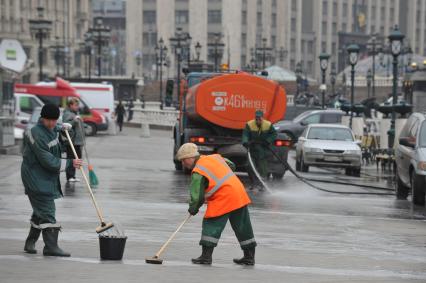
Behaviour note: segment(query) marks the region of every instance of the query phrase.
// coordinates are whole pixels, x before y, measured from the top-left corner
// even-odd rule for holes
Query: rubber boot
[[[27,253],[32,254],[36,254],[37,252],[36,248],[35,250],[35,245],[40,235],[41,230],[32,226],[31,227],[28,236],[25,243],[24,250]]]
[[[192,258],[192,263],[197,264],[211,264],[212,262],[212,255],[214,248],[215,247],[210,247],[202,246],[202,253],[200,257],[193,259]]]
[[[59,248],[57,243],[58,237],[58,235],[60,228],[54,227],[56,228],[46,228],[42,230],[43,237],[44,243],[45,241],[45,246],[43,250],[43,255],[46,256],[54,256],[69,257],[70,255],[69,253],[65,252],[60,248]]]
[[[254,248],[245,249],[243,250],[244,254],[244,255],[242,258],[238,259],[233,259],[234,263],[242,265],[254,265],[255,263],[255,248],[253,247]]]

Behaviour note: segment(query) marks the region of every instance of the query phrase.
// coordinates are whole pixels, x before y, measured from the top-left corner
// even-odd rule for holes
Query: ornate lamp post
[[[373,77],[371,69],[368,69],[366,77],[367,85],[367,97],[370,98],[370,94],[371,88]],[[374,95],[373,96],[374,98]]]
[[[337,72],[336,74],[335,64],[332,64],[332,68],[330,74],[330,81],[332,88],[332,94],[331,94],[334,98],[335,94],[335,88],[336,80]]]
[[[50,35],[50,32],[52,28],[52,21],[44,19],[44,8],[42,7],[37,7],[37,9],[38,19],[33,19],[29,20],[30,30],[31,33],[34,38],[39,40],[38,60],[39,68],[39,81],[43,81],[43,39],[48,39]]]
[[[214,40],[212,43],[208,43],[208,46],[210,46],[214,48],[214,68],[215,72],[218,72],[218,65],[219,55],[222,55],[221,54],[220,50],[221,51],[225,44],[220,42],[221,36],[221,34],[219,33],[215,33],[214,36]],[[220,51],[220,54],[219,53]]]
[[[319,56],[320,63],[320,67],[322,72],[322,109],[326,108],[325,107],[325,103],[326,79],[326,71],[328,67],[328,62],[330,55],[325,53],[321,53]]]
[[[163,62],[165,61],[167,54],[168,49],[167,48],[164,44],[164,41],[161,37],[156,47],[156,49],[155,47],[157,53],[156,54],[158,59],[157,64],[157,70],[159,67],[160,81],[160,100],[161,104],[160,105],[161,109],[163,109],[163,90],[162,92],[163,86],[163,82],[162,78],[163,70]]]
[[[393,58],[393,80],[392,97],[393,95],[392,109],[391,124],[390,129],[388,132],[388,144],[390,149],[392,149],[394,144],[395,132],[395,119],[396,117],[395,106],[397,103],[397,98],[398,76],[398,57],[401,53],[403,40],[405,36],[400,31],[396,24],[394,28],[391,32],[388,37],[390,45],[390,50],[392,54]]]
[[[272,50],[272,48],[266,46],[267,42],[267,40],[266,38],[262,38],[262,46],[261,48],[257,48],[258,51],[262,52],[262,69],[265,69],[266,67],[266,61],[267,53],[271,52]]]
[[[354,91],[355,71],[355,65],[357,64],[358,60],[359,51],[360,49],[358,45],[353,43],[354,44],[349,45],[347,49],[347,51],[349,55],[349,62],[351,66],[351,106],[350,127],[352,130],[352,125],[354,106]]]
[[[297,99],[299,95],[300,91],[300,87],[302,72],[301,62],[298,62],[296,65],[295,73],[296,75],[296,98],[295,96],[294,101],[297,101]]]
[[[177,91],[178,97],[180,94],[180,79],[181,67],[183,43],[187,40],[182,36],[182,30],[181,28],[177,28],[175,33],[175,37],[169,39],[174,50],[175,54],[175,58],[177,62]],[[161,107],[162,109],[163,102],[162,100],[161,103]]]
[[[89,31],[92,35],[95,46],[97,46],[97,61],[98,73],[98,77],[101,77],[102,73],[101,63],[102,61],[102,47],[107,46],[110,38],[110,28],[106,26],[104,26],[102,17],[97,17],[95,20],[95,26],[89,29]]]
[[[377,37],[375,33],[374,35],[372,35],[371,39],[368,44],[367,44],[370,50],[369,51],[370,55],[372,55],[372,71],[371,75],[372,89],[372,97],[375,97],[375,57],[380,49],[380,43],[377,43]]]

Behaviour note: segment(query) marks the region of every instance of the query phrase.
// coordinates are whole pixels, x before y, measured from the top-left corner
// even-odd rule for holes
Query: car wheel
[[[303,154],[301,154],[300,163],[302,173],[303,172],[308,172],[309,170],[309,166],[307,165],[305,165],[303,157]]]
[[[406,200],[408,196],[409,192],[409,188],[404,184],[398,175],[398,171],[396,174],[397,178],[396,188],[395,195],[396,193],[396,198],[400,200]]]
[[[296,159],[296,166],[295,167],[296,171],[301,171],[301,164],[299,159]]]
[[[361,173],[360,175],[361,172],[361,168],[353,168],[352,171],[352,176],[356,177],[360,177]]]
[[[345,175],[350,176],[352,176],[352,168],[345,168]]]
[[[92,136],[96,135],[97,131],[97,129],[96,124],[88,122],[90,123],[85,123],[84,131],[86,136]]]
[[[272,176],[274,180],[279,180],[283,178],[284,174],[285,173],[272,173]]]
[[[425,176],[417,175],[414,169],[411,174],[411,182],[412,196],[412,200],[413,204],[420,205],[424,205],[425,203],[425,187],[426,183],[425,180]]]

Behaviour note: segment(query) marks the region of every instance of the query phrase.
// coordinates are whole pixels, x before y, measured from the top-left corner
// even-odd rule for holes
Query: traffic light
[[[173,99],[173,98],[174,80],[167,80],[166,86],[166,90],[165,103],[167,107],[170,107],[172,103]]]

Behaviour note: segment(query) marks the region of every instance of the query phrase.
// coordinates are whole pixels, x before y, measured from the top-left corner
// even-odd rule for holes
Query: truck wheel
[[[411,182],[412,196],[412,200],[413,204],[420,205],[425,205],[425,187],[426,183],[425,180],[425,176],[417,175],[414,169],[411,174]]]
[[[307,165],[305,165],[303,158],[303,154],[301,154],[300,163],[302,173],[303,172],[308,172],[309,170],[309,166]]]
[[[345,175],[350,176],[352,176],[353,170],[352,172],[352,168],[345,168]]]
[[[92,136],[96,135],[97,131],[97,128],[95,124],[90,122],[86,123],[85,122],[84,132],[85,130],[85,135],[88,136]]]
[[[282,179],[284,175],[284,173],[272,173],[272,175],[273,179],[278,180]]]
[[[405,185],[400,178],[397,172],[397,180],[396,189],[395,193],[398,200],[406,200],[409,193],[409,188],[406,186]]]
[[[360,175],[361,172],[361,168],[353,168],[352,171],[352,176],[356,177],[360,177],[361,173]]]

